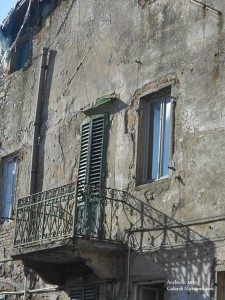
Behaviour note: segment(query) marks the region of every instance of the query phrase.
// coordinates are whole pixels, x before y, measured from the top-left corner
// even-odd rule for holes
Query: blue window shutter
[[[2,184],[3,191],[1,197],[2,195],[2,201],[0,217],[3,217],[3,221],[4,221],[11,217],[13,200],[14,196],[15,183],[16,169],[17,162],[16,157],[12,157],[4,160],[3,161],[3,186]]]
[[[24,67],[28,59],[29,49],[29,43],[28,41],[22,44],[17,46],[16,53],[16,70],[19,70]]]

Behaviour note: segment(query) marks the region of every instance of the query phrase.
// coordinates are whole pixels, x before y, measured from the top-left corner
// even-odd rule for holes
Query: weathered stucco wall
[[[208,0],[207,4],[222,12],[221,16],[186,0],[166,1],[148,1],[126,0],[102,1],[98,0],[90,1],[63,1],[47,19],[42,29],[33,39],[33,53],[32,64],[27,70],[0,77],[0,157],[19,152],[19,159],[15,199],[29,195],[30,170],[33,133],[42,47],[49,47],[48,89],[43,106],[38,165],[38,190],[41,191],[76,181],[78,170],[80,142],[80,126],[86,115],[81,110],[104,96],[115,94],[117,99],[97,109],[100,112],[107,110],[110,114],[107,160],[106,186],[127,191],[136,197],[178,222],[189,222],[224,216],[224,151],[225,106],[223,100],[225,96],[225,73],[224,69],[225,53],[225,30],[223,16],[225,12],[223,1]],[[142,96],[156,91],[166,86],[171,86],[171,93],[176,102],[174,125],[174,145],[171,160],[174,166],[168,178],[151,183],[137,186],[136,181],[136,173],[139,107]],[[225,253],[214,249],[216,241],[190,249],[177,241],[180,248],[174,252],[169,246],[174,243],[175,236],[165,242],[169,249],[159,249],[152,237],[162,241],[163,229],[158,237],[156,233],[144,233],[142,246],[146,254],[140,255],[139,251],[132,253],[131,277],[138,278],[193,280],[201,278],[201,283],[210,287],[210,272],[214,265],[214,257],[225,261]],[[21,266],[20,262],[0,262],[2,278],[10,278],[10,289],[22,289]],[[195,239],[220,239],[224,236],[223,223],[216,222],[210,225],[190,227],[196,234]],[[0,253],[6,248],[5,243],[9,243],[10,231],[13,223],[0,225]],[[182,299],[210,299],[207,292],[183,295]],[[181,299],[181,293],[170,293],[167,297],[174,300]],[[8,288],[0,278],[0,290]],[[152,252],[155,246],[157,253]]]

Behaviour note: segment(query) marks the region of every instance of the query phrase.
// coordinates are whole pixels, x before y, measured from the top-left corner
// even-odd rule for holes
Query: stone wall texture
[[[208,0],[205,6],[189,0],[122,0],[106,1],[96,0],[64,0],[47,18],[40,31],[32,39],[32,62],[27,69],[5,75],[0,67],[0,159],[17,152],[19,159],[15,190],[14,217],[17,200],[29,195],[31,160],[35,113],[38,90],[42,48],[48,47],[48,66],[46,91],[43,103],[39,142],[37,188],[39,192],[77,181],[80,150],[80,126],[90,115],[109,111],[109,132],[106,162],[105,186],[120,190],[124,190],[152,208],[152,218],[157,218],[155,226],[162,227],[161,231],[146,231],[134,233],[135,243],[139,246],[130,252],[130,286],[129,299],[135,299],[138,283],[149,281],[179,282],[196,281],[200,287],[213,287],[217,270],[225,271],[224,218],[225,212],[224,200],[225,106],[225,29],[224,20],[225,8],[223,0]],[[171,169],[167,178],[144,184],[137,184],[137,170],[138,126],[140,122],[140,101],[143,96],[150,95],[169,86],[174,104],[173,145],[170,156]],[[0,225],[0,291],[23,291],[24,285],[23,261],[12,260],[14,220]],[[194,291],[182,290],[175,291],[165,290],[165,300],[186,300],[212,299],[214,293],[207,290]],[[68,299],[68,293],[64,291],[29,295],[33,299]],[[28,280],[34,289],[50,287],[30,268]],[[187,224],[175,230],[165,230],[163,216],[167,216],[169,221],[173,220],[179,224]],[[97,99],[115,97],[107,104],[93,109]],[[122,289],[118,299],[124,299],[126,292],[126,281],[122,280]],[[7,299],[22,299],[23,295],[9,295]],[[153,223],[145,221],[145,229]]]

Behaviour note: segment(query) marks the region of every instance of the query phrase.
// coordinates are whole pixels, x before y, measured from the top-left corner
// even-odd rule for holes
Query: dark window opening
[[[217,295],[216,300],[225,300],[225,272],[223,271],[221,271],[217,273]]]
[[[16,70],[19,70],[25,66],[28,60],[29,47],[29,43],[27,40],[26,42],[16,47]]]
[[[149,283],[143,284],[145,283],[138,285],[137,291],[137,295],[136,300],[164,300],[164,283],[148,284]]]

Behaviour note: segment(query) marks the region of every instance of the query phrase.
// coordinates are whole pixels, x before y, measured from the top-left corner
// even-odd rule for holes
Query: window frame
[[[0,192],[0,224],[1,224],[8,221],[12,218],[13,212],[13,206],[15,202],[15,193],[17,177],[18,167],[18,154],[14,154],[6,157],[1,158],[1,173]],[[6,178],[8,162],[9,163],[14,161],[15,163],[15,173],[13,177],[13,184],[12,191],[10,208],[9,213],[9,217],[7,217],[6,218],[4,209],[5,211],[6,198],[5,200],[6,192]]]
[[[31,61],[32,42],[30,34],[25,34],[19,38],[15,45],[12,49],[10,55],[10,73],[14,73],[14,72],[26,69],[29,65]],[[25,45],[27,45],[27,49],[26,58],[23,64],[21,65],[20,65],[18,60],[21,56],[21,52],[22,48]]]
[[[216,272],[216,289],[215,298],[216,300],[220,300],[224,299],[225,295],[225,271],[221,270]]]
[[[162,175],[163,159],[163,149],[165,141],[164,137],[165,111],[165,105],[166,99],[170,98],[170,124],[168,142],[168,167],[170,164],[173,152],[174,122],[174,99],[171,94],[171,85],[165,88],[160,90],[153,93],[149,93],[141,97],[140,96],[139,110],[138,108],[139,115],[138,128],[137,149],[136,172],[136,185],[138,186],[144,184],[146,184],[160,180],[165,179],[169,177],[169,167],[168,169],[168,175]],[[149,175],[150,171],[152,174],[152,164],[153,142],[150,146],[150,138],[152,138],[153,131],[150,137],[148,128],[150,128],[151,124],[151,119],[150,115],[151,105],[157,101],[161,101],[161,106],[162,106],[160,118],[160,126],[159,145],[158,149],[157,174],[156,178],[151,178]],[[151,159],[150,168],[149,167],[149,162]]]
[[[142,290],[144,289],[152,291],[156,291],[156,298],[153,300],[157,300],[161,299],[160,296],[160,290],[163,289],[163,295],[165,298],[165,292],[164,288],[165,284],[165,281],[158,280],[160,281],[154,281],[150,282],[148,281],[138,282],[135,284],[134,293],[134,300],[143,300],[141,299],[142,295]]]

